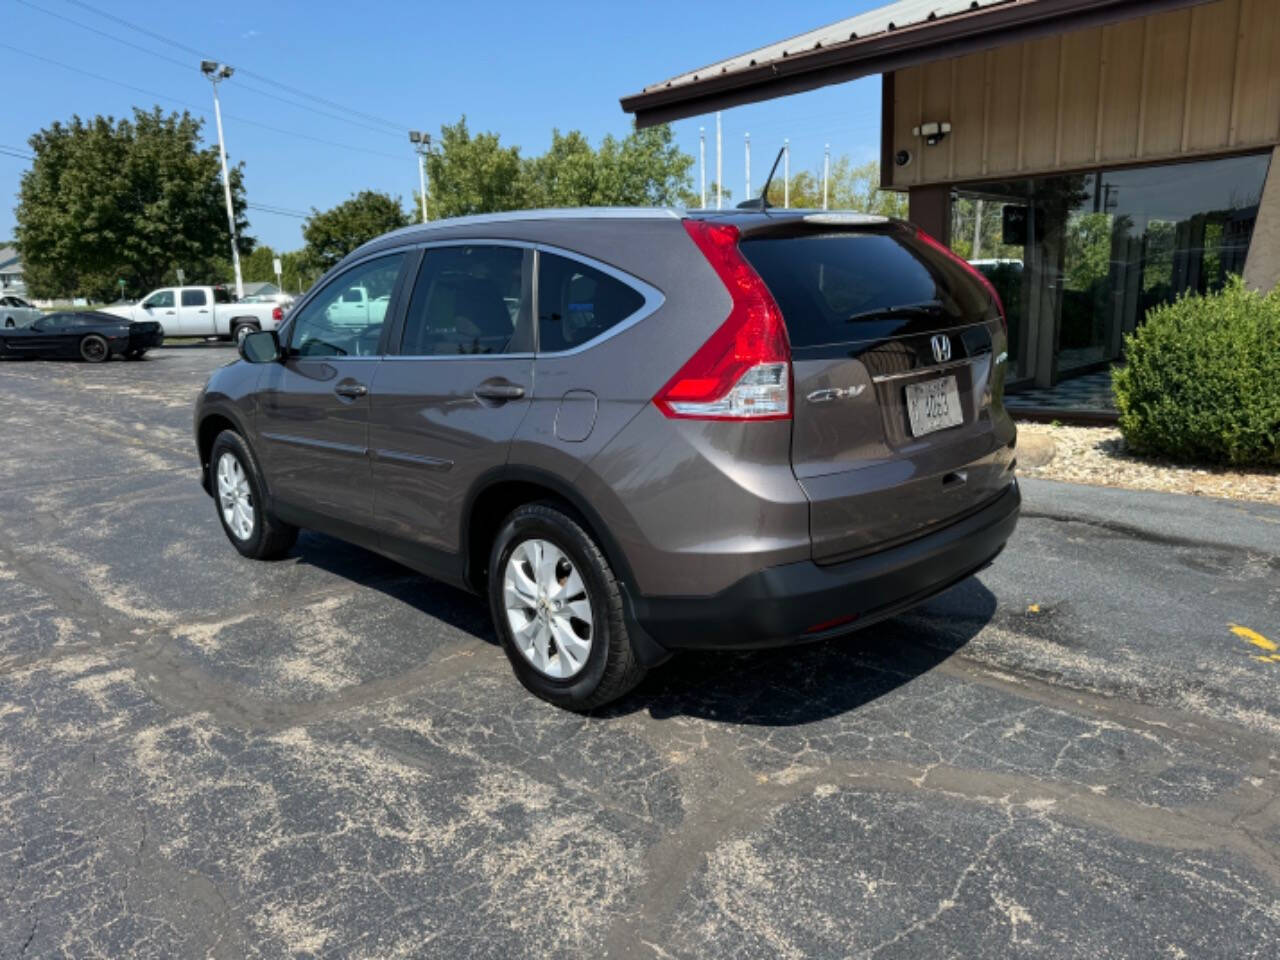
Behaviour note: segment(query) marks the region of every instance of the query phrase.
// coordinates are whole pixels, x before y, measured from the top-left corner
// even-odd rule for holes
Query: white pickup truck
[[[103,307],[100,311],[136,321],[159,321],[166,337],[221,337],[238,340],[256,330],[275,330],[284,320],[283,308],[275,303],[235,303],[226,288],[205,286],[185,286],[158,289],[150,293],[138,304]]]

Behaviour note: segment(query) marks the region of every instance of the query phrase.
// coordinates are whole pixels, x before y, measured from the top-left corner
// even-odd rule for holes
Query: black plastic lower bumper
[[[1021,500],[1016,481],[981,509],[955,523],[898,546],[838,564],[822,565],[809,561],[769,568],[749,576],[711,597],[634,597],[630,603],[637,624],[662,648],[757,648],[818,639],[849,632],[911,608],[988,565],[1000,552],[1015,528]]]

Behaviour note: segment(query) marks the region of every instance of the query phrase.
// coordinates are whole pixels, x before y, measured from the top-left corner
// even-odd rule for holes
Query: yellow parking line
[[[1241,638],[1266,651],[1275,651],[1280,650],[1280,646],[1259,633],[1249,628],[1234,624],[1229,624],[1231,632]]]

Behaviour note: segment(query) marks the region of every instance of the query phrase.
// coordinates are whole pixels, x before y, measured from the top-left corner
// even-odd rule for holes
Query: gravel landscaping
[[[1063,481],[1146,490],[1192,494],[1209,497],[1280,504],[1280,470],[1260,468],[1253,469],[1187,466],[1140,456],[1130,452],[1119,430],[1114,427],[1088,427],[1019,423],[1019,442],[1040,448],[1049,441],[1055,450],[1043,465],[1020,462],[1020,474]]]

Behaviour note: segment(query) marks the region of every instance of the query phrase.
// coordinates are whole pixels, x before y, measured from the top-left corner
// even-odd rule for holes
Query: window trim
[[[585,352],[625,332],[654,314],[665,305],[665,294],[649,283],[612,265],[587,255],[551,243],[490,236],[420,240],[377,250],[349,263],[338,263],[290,310],[288,344],[292,343],[296,320],[316,297],[342,272],[377,258],[398,254],[407,256],[387,312],[395,316],[385,326],[378,356],[338,358],[345,360],[413,361],[426,362],[453,361],[469,362],[500,359],[532,359],[536,357],[569,357]],[[407,311],[407,286],[416,280],[425,253],[433,248],[480,244],[505,246],[534,251],[531,272],[534,351],[497,354],[418,356],[398,353]],[[567,350],[542,352],[540,348],[538,313],[538,279],[540,255],[544,251],[594,268],[629,286],[641,295],[645,301],[638,310],[592,339]],[[309,358],[290,356],[291,361]]]
[[[421,254],[410,246],[378,250],[349,263],[340,263],[331,268],[290,311],[289,321],[276,330],[287,362],[320,361],[380,361],[388,358],[389,331],[399,326],[402,320],[404,287],[411,270],[415,276]],[[293,352],[293,342],[298,320],[304,311],[342,275],[373,260],[392,256],[404,257],[391,293],[379,340],[377,353],[365,356],[302,355]]]
[[[534,272],[534,298],[535,352],[537,356],[554,357],[567,357],[582,353],[624,332],[655,313],[665,304],[665,296],[661,291],[644,281],[615,267],[585,255],[549,244],[537,243],[535,247]],[[543,251],[547,253],[580,263],[599,271],[626,285],[642,296],[644,301],[638,309],[593,338],[566,350],[542,351],[540,341],[539,299],[538,276],[540,272],[540,256]]]
[[[417,256],[412,267],[412,275],[406,275],[405,284],[409,288],[406,292],[404,307],[397,319],[396,327],[392,330],[383,359],[394,361],[468,361],[510,359],[531,359],[535,356],[537,341],[536,294],[536,244],[529,241],[495,238],[467,238],[420,242],[403,249],[415,251]],[[449,247],[478,245],[506,247],[526,251],[535,251],[533,259],[529,261],[531,292],[531,319],[535,351],[527,351],[486,354],[406,354],[401,352],[407,320],[409,302],[412,288],[416,283],[426,255],[430,250]]]

